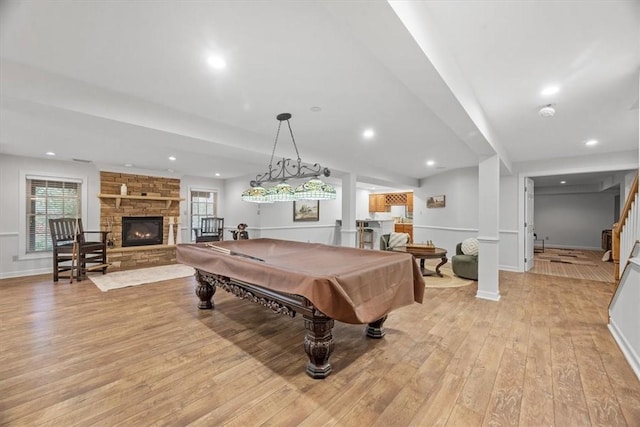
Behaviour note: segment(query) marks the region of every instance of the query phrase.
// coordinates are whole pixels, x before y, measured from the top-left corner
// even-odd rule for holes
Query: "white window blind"
[[[190,193],[191,215],[191,229],[193,230],[200,227],[200,220],[204,217],[211,217],[216,216],[217,200],[217,193],[213,191],[201,190],[191,190]],[[195,240],[195,230],[192,234],[192,240]]]
[[[26,253],[48,251],[52,250],[51,238],[49,228],[49,219],[68,217],[77,219],[81,214],[81,181],[69,179],[40,177],[36,176],[26,176]]]

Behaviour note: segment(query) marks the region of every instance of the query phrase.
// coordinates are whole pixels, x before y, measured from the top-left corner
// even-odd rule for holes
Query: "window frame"
[[[217,189],[211,188],[193,187],[189,187],[188,192],[188,211],[189,237],[190,242],[195,242],[195,233],[194,229],[198,228],[200,224],[193,224],[193,216],[194,218],[192,196],[193,192],[202,192],[213,193],[213,212],[212,216],[218,217],[219,205],[219,201],[220,191]]]
[[[18,260],[47,259],[51,257],[52,250],[45,251],[27,252],[28,247],[27,242],[28,235],[27,228],[28,223],[27,220],[27,179],[36,179],[63,182],[74,182],[80,184],[80,216],[84,224],[87,224],[88,198],[88,181],[87,177],[83,175],[65,174],[58,174],[49,172],[31,171],[20,171],[19,196],[19,222],[18,255]]]

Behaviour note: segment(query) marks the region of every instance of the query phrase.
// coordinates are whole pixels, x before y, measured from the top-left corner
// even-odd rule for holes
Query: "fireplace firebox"
[[[143,217],[122,217],[122,247],[152,245],[158,245],[163,243],[163,216],[145,216]]]

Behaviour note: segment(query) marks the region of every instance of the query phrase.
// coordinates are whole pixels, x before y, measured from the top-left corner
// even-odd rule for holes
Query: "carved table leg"
[[[309,316],[304,316],[305,327],[308,331],[304,340],[304,347],[309,359],[306,367],[306,371],[308,375],[315,379],[325,379],[332,371],[332,367],[329,362],[329,358],[333,351],[334,347],[334,342],[332,334],[332,329],[334,324],[334,320],[327,317]]]
[[[387,318],[387,315],[376,321],[369,323],[366,329],[366,335],[371,338],[379,339],[383,337],[386,333],[385,329],[384,329],[383,325]]]
[[[440,267],[444,265],[448,260],[446,256],[444,256],[441,258],[441,262],[436,266],[436,273],[439,277],[443,277],[442,273],[440,271]]]
[[[196,272],[196,278],[199,284],[196,287],[195,293],[200,300],[198,307],[200,309],[211,309],[215,307],[212,301],[212,298],[216,291],[216,287],[211,284],[197,269]]]

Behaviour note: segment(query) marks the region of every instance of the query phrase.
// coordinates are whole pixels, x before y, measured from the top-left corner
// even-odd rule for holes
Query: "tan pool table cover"
[[[217,246],[264,260],[260,261],[239,256],[222,254],[202,244],[181,244],[177,246],[177,261],[208,272],[225,276],[280,292],[301,295],[311,301],[315,307],[331,318],[347,323],[362,324],[375,321],[397,308],[423,300],[424,283],[419,267],[410,254],[343,247],[264,238],[259,239],[213,242]]]

